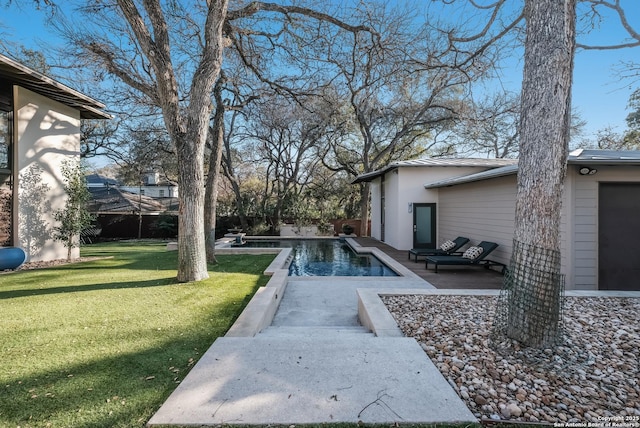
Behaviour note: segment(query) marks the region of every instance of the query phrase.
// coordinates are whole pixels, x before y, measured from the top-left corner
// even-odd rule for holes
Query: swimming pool
[[[293,255],[289,270],[289,276],[398,276],[398,274],[373,255],[369,254],[358,254],[353,251],[350,246],[343,241],[336,239],[306,239],[304,240],[249,240],[243,245],[248,247],[293,248]]]

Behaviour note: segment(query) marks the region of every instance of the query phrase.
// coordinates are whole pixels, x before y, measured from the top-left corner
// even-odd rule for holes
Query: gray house
[[[97,101],[17,62],[0,54],[0,246],[21,246],[27,253],[27,260],[38,261],[66,258],[66,250],[62,243],[52,239],[52,232],[55,225],[53,213],[64,206],[66,196],[64,190],[61,166],[66,159],[80,158],[80,119],[106,119],[111,117],[102,110],[105,106]],[[71,256],[78,257],[77,247]]]
[[[577,150],[570,154],[563,199],[561,232],[562,271],[566,275],[566,289],[609,290],[640,290],[640,151]],[[428,227],[432,232],[431,245],[462,235],[470,238],[473,244],[484,240],[498,242],[499,246],[491,258],[508,264],[511,253],[514,227],[517,165],[513,163],[500,167],[486,168],[482,171],[457,174],[450,165],[448,177],[434,176],[432,168],[422,167],[419,173],[422,182],[418,189],[402,187],[393,177],[403,175],[408,167],[400,164],[371,179],[372,187],[372,235],[398,249],[409,249],[420,243],[419,234]],[[381,224],[388,230],[390,218],[381,214],[394,209],[405,212],[393,218],[395,228],[405,230],[402,241],[381,232]],[[389,200],[397,201],[403,194],[411,194],[413,200],[389,207]],[[416,215],[416,207],[420,210],[424,204],[429,207],[428,226],[422,215]]]

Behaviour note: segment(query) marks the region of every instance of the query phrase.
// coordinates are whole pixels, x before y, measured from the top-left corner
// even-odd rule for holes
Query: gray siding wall
[[[440,189],[440,208],[439,233],[442,240],[449,239],[458,235],[467,236],[474,243],[484,240],[498,243],[499,247],[492,254],[491,259],[507,264],[509,263],[513,247],[513,236],[515,224],[516,175]],[[566,275],[566,289],[583,288],[575,286],[573,266],[573,244],[564,238],[571,235],[575,222],[567,222],[566,218],[571,218],[572,204],[568,203],[573,190],[570,186],[566,186],[561,215],[560,231],[561,235],[561,271]]]
[[[576,165],[569,165],[561,215],[561,236],[562,270],[566,277],[566,289],[598,290],[598,217],[599,203],[598,198],[599,182],[640,182],[640,168],[636,166],[597,166],[598,172],[594,175],[582,176],[578,174]],[[500,245],[490,258],[507,264],[511,254],[515,212],[516,184],[516,175],[439,189],[438,222],[439,242],[461,235],[466,236],[474,243],[484,240],[496,242]]]
[[[598,195],[598,181],[592,176],[585,177],[577,175],[573,177],[574,189],[572,203],[574,212],[572,228],[573,232],[572,237],[574,274],[573,283],[577,289],[597,289],[598,263],[598,205],[597,201]]]
[[[587,289],[598,290],[598,212],[599,206],[598,195],[600,182],[640,182],[640,168],[636,166],[596,166],[598,172],[593,175],[582,176],[577,173],[578,166],[571,165],[568,172],[568,178],[573,184],[573,194],[570,202],[573,213],[573,224],[567,226],[572,229],[571,240],[567,245],[573,245],[572,260],[574,276],[572,282],[576,289]],[[570,289],[569,277],[567,283],[567,288]]]
[[[491,254],[491,259],[508,264],[511,255],[514,226],[516,185],[516,175],[474,183],[470,183],[439,189],[438,224],[438,234],[440,241],[454,238],[458,236],[466,236],[475,244],[484,240],[498,243],[499,247]]]

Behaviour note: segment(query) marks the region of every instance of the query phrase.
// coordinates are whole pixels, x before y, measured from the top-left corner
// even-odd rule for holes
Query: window
[[[0,247],[5,246],[11,246],[13,243],[12,233],[13,227],[13,220],[12,209],[13,205],[12,172],[12,148],[11,144],[12,134],[12,111],[5,111],[6,105],[1,101],[7,101],[0,98]]]
[[[140,189],[140,195],[144,196],[145,195],[145,191],[144,189]]]
[[[160,191],[159,189],[159,197],[163,198],[164,196],[165,198],[165,190],[161,189]]]
[[[11,113],[9,112],[0,110],[0,173],[10,173],[10,148],[11,134],[10,119]]]

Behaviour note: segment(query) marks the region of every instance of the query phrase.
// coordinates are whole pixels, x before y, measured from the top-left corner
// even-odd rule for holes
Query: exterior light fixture
[[[593,168],[585,167],[580,167],[579,170],[580,175],[593,175],[597,173],[597,169]]]

